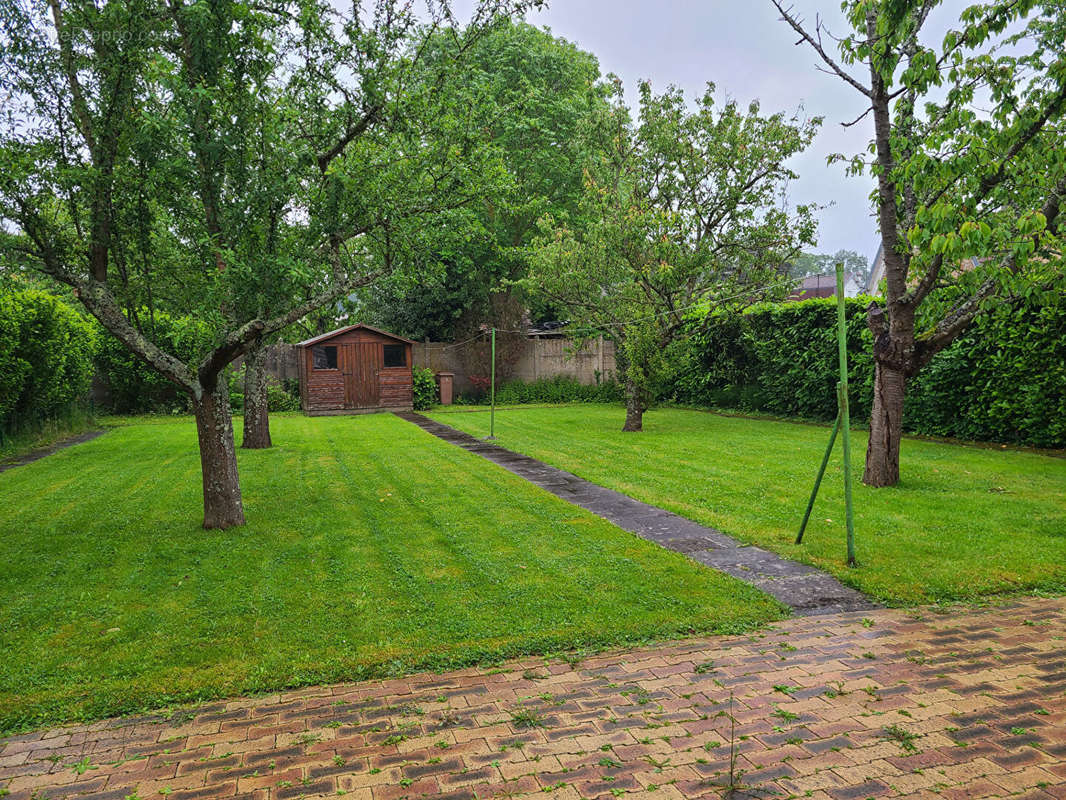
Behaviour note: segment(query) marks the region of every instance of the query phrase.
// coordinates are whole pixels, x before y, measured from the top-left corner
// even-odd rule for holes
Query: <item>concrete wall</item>
[[[537,339],[528,339],[529,344],[516,366],[515,377],[527,382],[546,377],[560,375],[576,379],[579,383],[590,385],[596,383],[597,374],[603,379],[613,376],[615,371],[615,357],[614,342],[600,338],[576,350],[573,341],[566,339]]]
[[[543,378],[562,376],[574,379],[583,384],[591,385],[596,383],[597,372],[601,380],[612,377],[616,371],[614,342],[601,339],[590,342],[583,348],[575,350],[572,340],[555,338],[531,338],[525,340],[525,347],[515,366],[512,379],[530,382]],[[469,391],[472,387],[465,370],[459,348],[441,342],[424,342],[413,345],[414,366],[431,368],[434,372],[451,372],[455,374],[455,389],[457,393]]]
[[[299,348],[292,344],[284,343],[278,343],[264,348],[265,367],[267,374],[281,380],[299,380]],[[239,357],[232,364],[233,369],[239,369],[243,363],[243,357]]]

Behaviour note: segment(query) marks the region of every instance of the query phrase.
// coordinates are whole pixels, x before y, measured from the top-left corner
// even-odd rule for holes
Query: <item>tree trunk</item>
[[[643,393],[632,381],[626,381],[626,418],[622,430],[626,432],[642,432],[642,420],[645,407]]]
[[[899,458],[906,380],[903,372],[879,363],[875,367],[874,395],[863,483],[873,487],[885,487],[897,485],[900,479]]]
[[[251,449],[263,449],[271,447],[271,443],[267,397],[267,381],[265,367],[265,354],[260,346],[248,351],[245,356],[244,400],[243,433],[242,448]]]
[[[203,528],[208,529],[224,529],[245,524],[236,458],[227,384],[221,379],[213,392],[204,394],[199,401],[194,399],[193,404],[198,434],[201,459],[204,506]]]

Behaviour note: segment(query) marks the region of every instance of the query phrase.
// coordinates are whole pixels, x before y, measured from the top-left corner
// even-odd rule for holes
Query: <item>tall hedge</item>
[[[94,326],[73,308],[54,296],[36,289],[13,289],[9,287],[0,289],[0,425],[10,432],[32,423],[58,416],[87,397],[93,374],[93,353],[96,336]]]
[[[1048,302],[1024,301],[1005,303],[978,318],[968,330],[908,384],[903,425],[908,432],[1049,447],[1066,447],[1066,299]],[[834,298],[755,306],[741,315],[716,314],[707,320],[693,320],[689,349],[680,362],[667,393],[679,402],[819,420],[832,420],[836,413],[837,352],[835,339],[836,307]],[[851,419],[859,424],[868,418],[872,401],[873,371],[871,336],[865,323],[869,297],[846,301]]]
[[[1004,306],[979,320],[951,346],[936,357],[916,379],[914,390],[908,393],[905,415],[913,418],[912,431],[984,441],[1020,443],[1053,448],[1066,448],[1066,297],[1049,303],[1030,302],[1013,306]]]
[[[138,358],[116,338],[101,330],[100,343],[95,357],[99,374],[107,386],[110,408],[120,413],[138,413],[168,411],[187,408],[187,399],[170,381]],[[174,316],[159,311],[149,314],[146,309],[139,314],[141,326],[160,347],[186,363],[205,354],[212,344],[212,332],[208,325],[195,317]]]

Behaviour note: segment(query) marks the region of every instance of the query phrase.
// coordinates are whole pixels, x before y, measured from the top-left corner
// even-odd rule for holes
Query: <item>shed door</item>
[[[344,345],[345,408],[360,408],[375,407],[379,406],[379,381],[378,374],[382,365],[382,348],[379,342],[358,342]]]

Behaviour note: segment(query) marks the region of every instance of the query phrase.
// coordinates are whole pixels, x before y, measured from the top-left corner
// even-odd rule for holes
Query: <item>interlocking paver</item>
[[[1066,631],[1066,598],[1021,600],[997,607],[932,611],[880,610],[788,620],[750,636],[704,638],[598,654],[575,664],[526,657],[500,668],[321,687],[184,709],[172,716],[123,718],[0,739],[0,789],[7,800],[39,798],[105,800],[136,798],[279,800],[343,795],[348,800],[513,798],[719,797],[730,783],[751,789],[751,796],[791,796],[830,799],[878,797],[1066,797],[1066,686],[1060,676]]]

